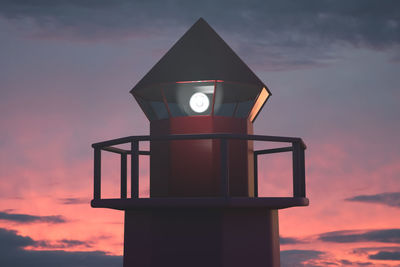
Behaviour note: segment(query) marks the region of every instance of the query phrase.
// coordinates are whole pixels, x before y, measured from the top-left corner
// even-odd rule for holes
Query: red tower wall
[[[185,208],[174,207],[167,209],[149,209],[127,210],[125,216],[124,267],[156,267],[163,266],[186,267],[276,267],[280,267],[279,246],[278,211],[262,208],[196,208],[191,207]]]
[[[150,166],[151,170],[150,185],[150,197],[212,197],[221,195],[220,140],[182,140],[178,141],[151,141],[151,155]],[[152,121],[150,125],[150,135],[189,134],[204,134],[221,133],[252,134],[252,125],[246,118],[240,118],[209,116],[191,116],[187,117],[176,117],[164,120]],[[230,196],[254,196],[253,153],[253,146],[252,141],[230,140],[228,144]]]

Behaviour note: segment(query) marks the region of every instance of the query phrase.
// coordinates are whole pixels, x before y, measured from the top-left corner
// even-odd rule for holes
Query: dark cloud
[[[0,253],[4,251],[19,249],[24,247],[29,246],[35,245],[35,241],[29,237],[22,236],[18,235],[16,231],[0,228]]]
[[[37,248],[46,249],[63,249],[67,248],[84,247],[88,248],[92,247],[91,242],[76,240],[75,240],[64,239],[53,242],[47,241],[35,241],[34,245],[33,246]]]
[[[386,229],[382,230],[360,231],[338,231],[321,234],[318,238],[319,240],[327,242],[343,243],[360,242],[373,242],[392,243],[396,243],[400,244],[400,229]]]
[[[81,246],[83,245],[89,247],[91,246],[86,242],[78,240],[63,239],[59,241],[61,242],[60,243],[67,245],[68,247],[77,246]]]
[[[355,262],[343,259],[339,261],[341,267],[342,266],[371,266],[374,264],[370,262]]]
[[[372,262],[366,261],[352,261],[352,260],[336,258],[328,253],[323,251],[315,250],[285,250],[281,252],[281,267],[296,267],[300,266],[309,267],[332,266],[375,266]],[[361,254],[359,252],[355,254]]]
[[[323,254],[325,254],[324,252],[315,250],[283,250],[285,251],[281,251],[281,266],[285,267],[298,266],[315,266],[307,262],[320,259]]]
[[[54,223],[52,224],[59,223],[65,223],[66,219],[59,215],[49,216],[40,216],[24,214],[9,213],[8,211],[0,211],[0,220],[4,220],[17,223]]]
[[[25,247],[32,247],[44,249],[57,249],[79,247],[84,247],[88,248],[91,247],[91,242],[84,241],[78,240],[64,239],[56,241],[38,240],[34,240],[29,237],[23,236],[18,235],[16,231],[0,228],[0,239],[8,240],[5,242],[0,242],[0,249],[13,249],[17,248],[22,249]]]
[[[355,196],[351,198],[348,198],[345,200],[350,201],[361,202],[370,203],[374,203],[386,205],[388,206],[400,208],[400,192],[393,192],[389,193],[384,193],[372,195],[363,195]]]
[[[400,247],[392,246],[386,246],[382,247],[367,247],[357,248],[353,250],[353,253],[359,256],[368,257],[369,259],[378,260],[400,260],[399,255],[400,257]]]
[[[297,238],[285,237],[280,237],[280,244],[282,245],[291,244],[295,244],[304,243],[303,241]]]
[[[330,51],[334,45],[350,44],[354,46],[381,49],[400,45],[400,2],[395,0],[376,1],[372,0],[337,1],[327,0],[295,1],[215,1],[211,0],[197,1],[170,0],[164,1],[131,1],[127,0],[105,1],[88,0],[84,1],[72,0],[44,1],[3,0],[0,10],[0,17],[15,22],[30,26],[26,31],[31,35],[44,38],[64,37],[82,40],[105,40],[112,41],[123,38],[144,38],[160,36],[171,38],[171,43],[200,17],[204,17],[220,33],[234,43],[234,49],[243,55],[255,55],[247,59],[254,65],[259,65],[271,69],[286,69],[289,65],[295,68],[305,67],[311,65],[322,65],[332,59]],[[267,58],[269,63],[267,67],[264,63]],[[252,50],[257,53],[248,53]]]
[[[353,251],[353,253],[359,255],[363,255],[368,254],[374,252],[383,251],[400,252],[400,247],[392,246],[374,246],[372,247],[367,247],[355,248]]]
[[[400,39],[399,11],[400,5],[396,0],[387,0],[378,2],[373,0],[361,0],[341,2],[329,0],[317,0],[304,2],[290,1],[217,1],[208,0],[197,3],[179,0],[159,1],[131,1],[127,0],[107,1],[71,1],[67,0],[53,1],[41,1],[8,0],[2,1],[1,16],[8,18],[32,18],[42,27],[53,25],[72,29],[78,33],[83,30],[85,34],[91,31],[105,31],[109,33],[150,28],[154,26],[162,26],[192,23],[199,17],[203,17],[233,33],[245,33],[275,37],[268,41],[272,44],[278,44],[297,47],[301,43],[306,43],[312,41],[301,33],[310,36],[317,35],[321,42],[336,40],[349,41],[355,43],[369,43],[373,45],[380,45],[390,43],[398,43]],[[275,38],[279,36],[285,36],[285,38]]]
[[[39,267],[48,266],[69,267],[73,266],[88,267],[118,267],[122,266],[122,257],[118,256],[110,256],[101,251],[85,252],[79,252],[53,251],[49,250],[45,251],[40,251],[24,250],[25,247],[30,246],[34,246],[36,242],[29,237],[18,235],[16,231],[9,230],[0,228],[0,266],[27,267]]]
[[[352,262],[347,260],[340,260],[340,263],[343,265],[352,265]]]
[[[381,251],[377,253],[372,255],[369,255],[369,259],[380,260],[400,260],[400,252],[399,252]]]
[[[85,198],[62,198],[58,200],[63,204],[67,205],[84,204],[89,204],[90,202],[90,200]]]

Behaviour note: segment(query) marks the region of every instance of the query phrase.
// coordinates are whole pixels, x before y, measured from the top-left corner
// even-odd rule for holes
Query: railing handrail
[[[211,134],[183,134],[161,135],[146,135],[130,136],[94,143],[92,145],[93,148],[99,148],[106,147],[128,143],[135,141],[148,141],[177,140],[200,139],[234,139],[245,140],[262,141],[279,142],[292,143],[297,142],[301,143],[303,149],[306,149],[306,146],[302,139],[298,137],[288,137],[276,136],[256,135],[234,134],[226,133],[215,133]]]
[[[94,199],[101,199],[101,150],[117,153],[121,155],[121,198],[127,198],[127,154],[131,154],[131,198],[139,198],[139,155],[151,155],[151,151],[139,151],[139,145],[140,141],[157,141],[209,139],[219,139],[221,143],[220,151],[221,159],[221,190],[224,197],[229,197],[228,139],[277,142],[292,143],[291,147],[283,147],[258,150],[254,150],[254,177],[255,197],[258,197],[258,177],[257,173],[258,167],[257,159],[259,155],[286,152],[292,151],[293,185],[293,197],[305,197],[305,165],[304,152],[306,146],[301,138],[295,137],[268,136],[260,135],[230,134],[228,133],[215,133],[211,134],[190,134],[131,136],[91,144],[94,149]],[[111,146],[129,143],[132,145],[129,150],[119,148]]]

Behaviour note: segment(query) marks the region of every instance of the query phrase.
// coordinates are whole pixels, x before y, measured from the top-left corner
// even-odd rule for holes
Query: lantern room
[[[138,90],[132,91],[137,101],[150,121],[153,121],[178,117],[189,116],[218,116],[247,119],[253,122],[270,94],[266,87],[253,84],[247,84],[233,81],[213,80],[179,81],[168,83],[154,85]]]

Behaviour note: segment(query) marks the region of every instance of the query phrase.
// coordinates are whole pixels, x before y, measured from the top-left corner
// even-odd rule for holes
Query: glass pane
[[[169,117],[168,108],[172,117],[185,116],[211,115],[213,103],[214,85],[214,81],[201,81],[199,82],[180,82],[151,86],[134,92],[135,96],[146,115],[151,120],[165,119]],[[214,116],[220,116],[246,118],[252,109],[257,96],[262,89],[257,86],[226,81],[218,81],[215,85],[215,93]],[[163,95],[164,94],[168,107],[164,106]]]
[[[230,98],[225,87],[224,83],[219,82],[216,85],[215,101],[214,108],[214,115],[219,116],[233,116],[236,104],[234,100],[235,99]]]
[[[133,93],[143,111],[146,115],[150,121],[165,118],[165,114],[168,115],[165,105],[163,104],[163,100],[162,96],[161,91],[158,86],[151,86],[149,87],[143,88],[139,90],[134,91]]]
[[[157,117],[157,119],[164,119],[169,117],[168,114],[168,112],[164,103],[162,102],[150,101],[149,103]]]
[[[247,117],[252,107],[254,102],[252,101],[246,101],[244,102],[238,103],[238,105],[235,113],[235,117],[238,117],[243,118]]]
[[[222,103],[216,112],[214,112],[215,115],[220,116],[233,116],[233,114],[235,109],[236,103]]]
[[[214,82],[189,82],[187,83],[176,83],[165,85],[163,89],[172,117],[183,116],[211,115],[214,87]]]
[[[186,116],[184,112],[181,107],[178,107],[180,106],[176,103],[170,102],[168,104],[171,114],[172,117],[185,116]]]
[[[151,106],[148,101],[143,101],[140,97],[136,97],[136,99],[139,105],[150,121],[155,120],[157,120],[157,116],[152,107]]]
[[[246,118],[247,117],[260,90],[257,86],[237,83],[231,82],[218,82],[216,88],[214,110],[214,115],[219,116],[233,116],[237,117]]]
[[[249,116],[250,121],[253,122],[254,120],[257,116],[262,107],[268,98],[269,96],[269,92],[265,89],[267,88],[263,88],[258,97],[254,105],[253,106]]]

